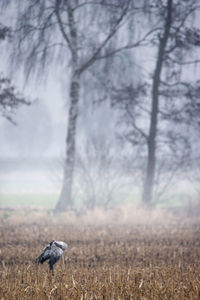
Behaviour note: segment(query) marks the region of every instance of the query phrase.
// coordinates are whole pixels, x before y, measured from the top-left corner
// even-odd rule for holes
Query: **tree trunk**
[[[80,77],[80,73],[78,70],[78,58],[77,35],[77,30],[73,12],[71,5],[71,1],[66,0],[66,4],[67,8],[68,18],[70,34],[70,41],[67,36],[68,35],[64,31],[60,16],[57,10],[58,21],[62,32],[65,39],[69,46],[71,51],[72,61],[72,75],[70,87],[70,104],[68,116],[68,122],[66,142],[66,153],[64,167],[64,174],[63,183],[59,199],[55,208],[55,211],[59,212],[61,211],[65,211],[73,207],[74,203],[73,204],[72,192],[74,169],[76,150],[76,133],[77,121],[79,105]]]
[[[152,103],[151,116],[149,133],[148,138],[148,152],[147,163],[146,174],[143,189],[143,197],[142,199],[145,204],[150,204],[152,201],[153,192],[153,188],[155,176],[156,154],[156,146],[157,126],[158,120],[159,98],[159,91],[160,81],[165,52],[170,31],[171,22],[172,4],[172,0],[168,0],[167,5],[167,16],[163,36],[160,40],[157,60],[156,62],[156,66],[153,78],[152,99]]]
[[[79,93],[80,87],[79,80],[80,80],[78,75],[74,75],[72,78],[70,90],[70,101],[69,116],[67,132],[66,145],[66,156],[64,168],[64,176],[63,183],[60,196],[58,202],[56,206],[55,211],[65,211],[73,206],[72,192],[73,178],[75,160],[76,138],[76,130],[78,113],[79,97]]]

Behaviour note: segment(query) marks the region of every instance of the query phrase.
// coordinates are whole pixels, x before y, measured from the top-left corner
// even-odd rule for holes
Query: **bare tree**
[[[94,1],[90,2],[65,0],[44,1],[40,0],[36,0],[29,3],[22,1],[18,1],[18,20],[16,26],[15,38],[14,61],[24,65],[27,77],[36,72],[44,74],[44,67],[48,66],[53,61],[62,63],[68,61],[70,68],[69,99],[69,105],[68,120],[66,142],[66,158],[64,166],[64,178],[61,193],[55,211],[65,210],[73,206],[72,191],[73,178],[76,148],[76,134],[77,120],[79,113],[80,87],[82,74],[87,70],[99,59],[101,59],[108,55],[109,43],[124,24],[129,14],[130,0],[124,1]]]
[[[185,164],[190,152],[190,146],[188,140],[185,136],[185,128],[190,120],[188,112],[197,104],[197,98],[198,82],[194,83],[192,78],[188,79],[186,75],[188,65],[194,65],[199,62],[197,48],[200,43],[200,38],[199,31],[193,24],[194,16],[199,12],[199,5],[198,1],[189,1],[183,4],[181,1],[173,1],[169,0],[165,3],[161,1],[153,1],[145,6],[145,14],[150,14],[149,26],[152,26],[151,37],[147,43],[150,53],[156,54],[154,70],[147,78],[141,78],[140,82],[135,82],[128,84],[120,84],[112,90],[112,98],[115,104],[122,112],[122,118],[126,121],[127,127],[124,137],[135,148],[137,147],[141,153],[140,158],[146,167],[143,186],[143,202],[147,204],[151,204],[153,200],[157,199],[166,189],[179,168]],[[170,175],[165,177],[164,183],[160,191],[154,189],[164,169]],[[139,64],[141,68],[146,67],[144,62]],[[143,153],[145,148],[147,149],[147,155]],[[148,129],[147,119],[150,125]]]
[[[65,6],[61,6],[61,1],[56,0],[56,14],[58,23],[61,31],[65,40],[66,41],[71,52],[72,62],[72,73],[70,87],[70,103],[68,124],[66,144],[66,160],[64,170],[64,179],[60,197],[56,207],[56,211],[64,210],[68,207],[72,206],[72,185],[74,168],[75,154],[75,148],[76,128],[78,113],[79,98],[80,82],[80,78],[83,72],[85,72],[98,58],[104,48],[117,31],[127,13],[129,5],[129,1],[123,5],[118,17],[114,20],[113,24],[108,32],[100,43],[96,47],[92,46],[92,50],[89,56],[80,63],[79,52],[78,29],[75,20],[75,15],[74,11],[75,9],[72,5],[71,1],[67,1],[62,4]],[[61,14],[64,10],[66,6],[69,28],[69,33],[67,33],[63,25],[63,20]]]
[[[168,0],[167,5],[164,9],[165,22],[163,29],[163,33],[159,38],[158,52],[155,70],[153,75],[152,88],[152,100],[151,117],[148,138],[148,153],[146,174],[143,191],[143,199],[144,203],[152,203],[152,197],[155,177],[156,155],[156,139],[158,131],[158,126],[159,100],[162,97],[175,101],[178,108],[177,102],[184,97],[184,92],[180,90],[179,86],[183,84],[187,86],[187,83],[181,83],[181,74],[183,70],[172,65],[169,63],[174,60],[174,65],[176,60],[183,64],[188,56],[187,54],[191,51],[191,46],[199,46],[200,36],[194,34],[196,30],[193,28],[188,29],[188,25],[192,22],[188,23],[188,19],[195,15],[193,14],[198,11],[199,7],[198,2],[195,1],[191,2],[189,1],[185,7],[179,2],[173,3],[173,0]],[[178,122],[178,118],[173,120],[173,116],[179,114],[175,111],[170,116],[171,120]],[[162,70],[168,72],[167,76],[161,77],[162,73]],[[180,140],[177,135],[170,140]],[[188,33],[189,31],[191,34],[190,39]],[[171,84],[171,89],[169,89],[170,86],[169,81]],[[176,57],[175,61],[172,57]],[[191,63],[195,63],[194,59]],[[173,135],[173,131],[169,134]],[[169,88],[166,90],[166,86]],[[174,90],[172,86],[176,88]],[[179,96],[179,99],[175,98]],[[178,111],[180,111],[179,107]]]

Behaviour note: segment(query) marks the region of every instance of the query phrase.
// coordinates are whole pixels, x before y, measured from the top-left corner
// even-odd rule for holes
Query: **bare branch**
[[[179,65],[186,65],[199,64],[200,63],[200,59],[198,59],[190,61],[183,61],[185,62],[179,61],[170,57],[167,58],[173,63]]]
[[[63,37],[67,43],[69,48],[70,48],[71,52],[73,50],[72,48],[72,44],[69,38],[67,33],[66,32],[64,28],[62,18],[61,20],[59,5],[60,7],[60,0],[56,0],[56,5],[55,12],[58,22],[59,27],[61,32],[63,36]]]
[[[131,118],[131,125],[135,130],[139,132],[142,137],[145,138],[146,142],[148,139],[148,137],[144,131],[135,124],[135,118],[130,110],[131,109],[127,109],[126,111],[127,115]]]
[[[87,62],[83,64],[81,68],[80,68],[78,72],[80,74],[86,70],[90,65],[92,65],[97,58],[102,49],[103,49],[110,39],[114,36],[117,31],[119,26],[124,18],[128,10],[130,2],[130,0],[129,0],[126,7],[125,8],[122,12],[122,13],[116,22],[114,26],[111,31],[101,44],[96,50],[93,55],[89,58]]]
[[[120,52],[125,50],[129,50],[135,48],[139,46],[145,46],[150,42],[146,40],[147,38],[148,37],[153,33],[159,30],[161,28],[156,28],[149,31],[149,32],[144,35],[141,39],[136,42],[135,43],[126,45],[122,47],[116,49],[110,52],[105,54],[105,55],[100,56],[96,59],[103,59],[110,56],[114,55]]]
[[[0,76],[0,111],[3,117],[4,117],[12,123],[15,124],[17,123],[13,120],[13,115],[16,110],[17,109],[22,105],[29,105],[32,103],[31,102],[26,100],[15,88],[12,84],[10,79]]]

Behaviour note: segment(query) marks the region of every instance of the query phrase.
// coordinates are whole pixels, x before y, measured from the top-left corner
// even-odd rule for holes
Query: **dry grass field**
[[[169,220],[165,224],[162,219],[151,222],[120,222],[116,220],[96,223],[76,220],[67,216],[37,216],[29,214],[25,216],[11,217],[0,215],[0,300],[63,299],[144,299],[200,299],[200,221],[189,220],[185,221]],[[68,243],[68,250],[64,253],[63,257],[55,266],[55,270],[53,276],[48,269],[48,264],[36,265],[35,260],[45,245],[53,239],[62,240]]]

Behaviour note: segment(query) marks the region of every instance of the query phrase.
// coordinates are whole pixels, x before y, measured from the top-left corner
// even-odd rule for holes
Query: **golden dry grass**
[[[67,217],[39,218],[30,215],[23,219],[0,219],[0,299],[16,300],[47,299],[141,299],[200,299],[200,221],[192,221],[182,222],[170,221],[167,225],[161,222],[145,223],[127,223],[109,222],[95,224],[84,222],[69,221]],[[49,272],[47,264],[37,265],[34,260],[40,253],[42,248],[52,239],[65,240],[69,246],[63,257],[55,266],[54,276]]]

